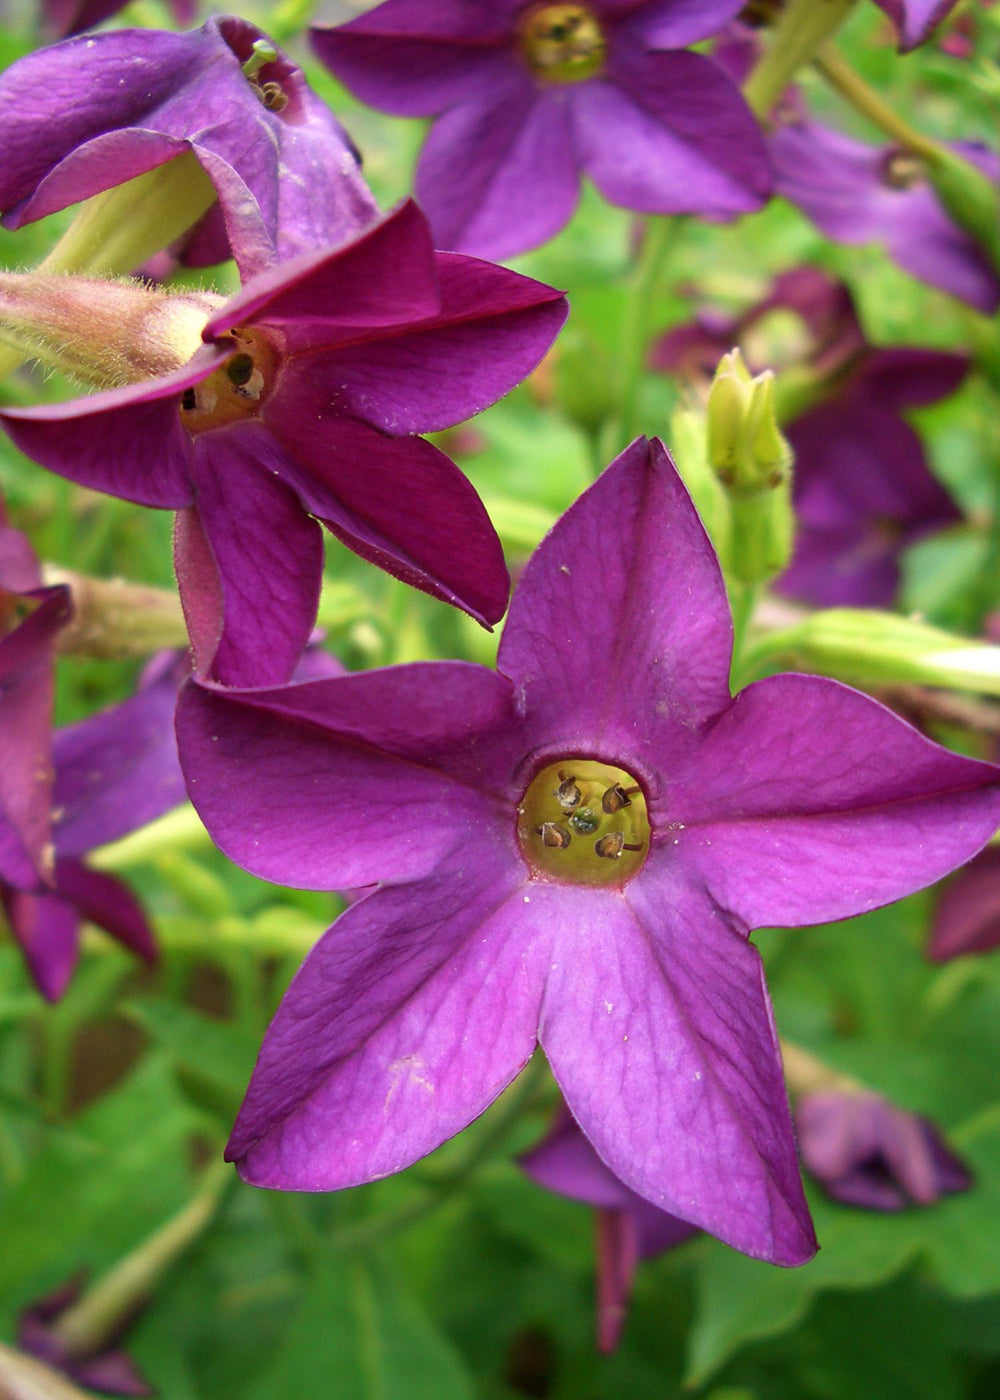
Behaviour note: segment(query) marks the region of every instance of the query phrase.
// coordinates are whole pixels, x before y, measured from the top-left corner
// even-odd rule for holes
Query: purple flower
[[[59,1319],[79,1298],[84,1280],[82,1275],[74,1278],[21,1312],[19,1319],[17,1344],[20,1349],[62,1372],[76,1384],[101,1393],[116,1396],[148,1396],[154,1393],[127,1352],[110,1345],[88,1354],[80,1354],[69,1347],[59,1334]]]
[[[57,1000],[64,993],[79,956],[80,920],[91,920],[144,960],[155,960],[155,940],[141,906],[129,888],[114,876],[90,868],[82,859],[89,851],[142,826],[184,800],[185,790],[178,762],[172,722],[178,686],[188,667],[172,657],[155,668],[137,694],[120,704],[56,732],[54,739],[55,776],[51,817],[54,858],[48,889],[39,890],[37,881],[26,888],[7,881],[0,883],[0,900],[38,988],[48,1000]]]
[[[972,1180],[967,1168],[944,1144],[931,1120],[903,1110],[875,1093],[823,1091],[804,1095],[796,1104],[795,1121],[803,1163],[831,1197],[846,1204],[869,1210],[896,1211],[911,1205],[931,1205],[944,1195],[967,1190]]]
[[[912,347],[873,348],[866,340],[847,287],[814,268],[803,266],[777,277],[768,296],[735,320],[708,315],[663,337],[653,354],[653,365],[697,383],[708,383],[720,356],[735,343],[743,345],[752,369],[788,368],[816,402],[783,426],[795,454],[794,499],[797,527],[794,557],[776,585],[780,591],[820,606],[891,606],[899,585],[899,555],[916,540],[961,518],[956,506],[929,469],[920,437],[901,415],[905,410],[935,402],[958,389],[970,366],[966,356]],[[792,312],[801,320],[803,334],[787,365],[780,364],[781,346],[766,345],[771,317],[779,311]]]
[[[242,70],[262,32],[242,19],[222,16],[186,34],[148,30],[118,30],[72,39],[21,58],[0,77],[0,123],[4,132],[0,198],[4,226],[14,229],[153,169],[190,150],[214,185],[219,199],[186,240],[185,261],[198,267],[234,256],[243,273],[251,273],[278,260],[343,240],[377,217],[376,207],[359,171],[356,155],[344,131],[307,85],[300,70],[281,52],[249,79]]]
[[[38,563],[25,536],[8,526],[0,502],[0,883],[12,883],[27,889],[41,887],[51,873],[50,820],[52,778],[51,733],[53,694],[53,668],[57,636],[72,614],[69,591],[65,586],[43,587]]]
[[[925,42],[936,28],[956,5],[957,0],[874,0],[891,19],[899,35],[901,52],[909,51]]]
[[[750,1254],[789,1265],[808,1259],[816,1245],[801,1185],[776,1035],[751,928],[824,922],[866,910],[922,886],[976,851],[1000,820],[1000,769],[946,752],[865,695],[806,674],[771,677],[729,697],[732,628],[721,574],[700,522],[661,444],[638,439],[565,514],[527,565],[511,606],[495,672],[464,662],[419,663],[295,686],[239,692],[191,683],[178,704],[178,737],[190,793],[215,839],[233,858],[266,879],[325,889],[381,885],[349,908],[307,958],[270,1027],[227,1150],[249,1182],[282,1189],[332,1190],[401,1170],[465,1126],[518,1074],[540,1041],[570,1110],[606,1166],[634,1193]]]
[[[657,1208],[629,1189],[606,1167],[564,1107],[545,1140],[519,1159],[519,1165],[532,1180],[556,1193],[594,1206],[597,1250],[597,1338],[599,1350],[610,1353],[617,1346],[626,1317],[633,1279],[639,1259],[669,1251],[698,1232],[695,1227]]]
[[[828,238],[850,245],[881,241],[892,259],[912,277],[943,290],[989,315],[1000,307],[1000,277],[974,239],[952,222],[927,179],[919,158],[893,145],[873,146],[812,121],[804,120],[777,127],[770,141],[776,191],[798,206]],[[952,148],[996,182],[1000,177],[1000,161],[991,151],[966,143],[953,143]]]
[[[534,368],[566,317],[566,299],[544,284],[460,255],[434,253],[425,220],[409,202],[347,245],[296,259],[253,280],[208,320],[200,347],[185,368],[162,377],[63,404],[2,413],[7,431],[29,456],[75,481],[142,504],[180,510],[176,563],[181,592],[200,665],[231,684],[277,683],[288,679],[313,627],[322,572],[322,535],[317,519],[365,559],[492,624],[505,611],[509,582],[499,540],[474,489],[447,456],[412,433],[451,427],[495,401]]]
[[[983,851],[962,871],[943,888],[936,907],[928,956],[934,961],[943,962],[958,956],[988,952],[1000,946],[1000,848],[990,845]]]
[[[735,86],[703,55],[676,51],[717,31],[740,7],[739,0],[591,0],[582,4],[525,3],[521,0],[389,0],[375,9],[337,28],[312,30],[313,43],[321,58],[352,91],[375,107],[403,116],[440,115],[423,148],[416,174],[416,196],[428,212],[438,244],[492,257],[507,257],[548,240],[569,220],[577,202],[582,172],[611,203],[644,212],[726,216],[758,208],[770,192],[771,176],[761,134]]]

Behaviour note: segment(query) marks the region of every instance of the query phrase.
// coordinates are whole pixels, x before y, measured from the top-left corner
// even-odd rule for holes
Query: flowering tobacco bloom
[[[256,278],[208,317],[197,352],[176,372],[65,404],[3,412],[3,425],[26,454],[64,476],[140,504],[178,509],[177,572],[199,664],[232,685],[287,681],[312,629],[321,582],[323,538],[317,520],[364,558],[487,623],[498,621],[507,606],[508,580],[500,542],[472,486],[446,455],[413,434],[452,426],[494,402],[535,367],[566,317],[566,300],[550,287],[475,259],[434,252],[425,220],[409,202],[345,246],[301,257]]]
[[[942,890],[936,908],[928,954],[932,960],[942,962],[958,956],[988,952],[1000,946],[1000,848],[991,845],[982,852]]]
[[[473,1120],[518,1073],[541,1042],[571,1112],[607,1167],[642,1198],[750,1254],[789,1265],[808,1259],[816,1245],[802,1190],[775,1029],[750,928],[831,921],[879,905],[927,883],[975,852],[1000,821],[1000,768],[947,753],[871,699],[831,681],[801,674],[771,677],[729,697],[732,629],[722,576],[702,526],[662,445],[637,439],[565,515],[527,565],[511,606],[495,671],[463,662],[425,662],[302,685],[242,692],[190,683],[178,704],[178,735],[189,792],[220,847],[260,877],[324,890],[382,884],[347,910],[307,958],[270,1027],[227,1150],[249,1182],[283,1189],[332,1190],[401,1170]]]
[[[213,184],[219,198],[186,241],[185,260],[195,266],[217,262],[232,255],[245,274],[294,255],[345,239],[378,215],[347,135],[306,83],[300,70],[281,52],[251,73],[255,43],[271,43],[252,23],[223,16],[187,33],[146,30],[117,30],[69,40],[23,57],[0,76],[0,127],[3,131],[0,201],[4,225],[14,229],[192,152]]]
[[[608,1170],[567,1111],[563,1110],[546,1139],[519,1159],[519,1165],[531,1179],[554,1192],[594,1206],[597,1253],[597,1337],[599,1350],[610,1353],[617,1346],[627,1313],[628,1301],[638,1260],[672,1249],[696,1233],[696,1228],[654,1206],[630,1190]]]
[[[908,52],[925,42],[937,27],[957,4],[957,0],[874,0],[891,19],[899,35],[901,52]]]
[[[895,145],[873,146],[813,121],[804,120],[777,127],[769,145],[775,166],[775,191],[797,205],[829,239],[851,245],[880,241],[892,259],[915,279],[939,288],[989,315],[1000,307],[1000,277],[974,239],[951,220],[926,177],[921,159]],[[953,149],[995,182],[1000,178],[1000,160],[984,147],[954,142]]]
[[[931,1205],[944,1195],[964,1191],[971,1185],[971,1176],[964,1164],[945,1146],[931,1120],[903,1110],[877,1094],[823,1091],[805,1095],[796,1104],[795,1121],[803,1163],[831,1197],[843,1203],[870,1210],[895,1211],[910,1205]]]
[[[53,664],[58,633],[71,617],[70,591],[65,586],[43,587],[38,563],[25,536],[8,526],[0,503],[0,884],[14,884],[26,889],[42,886],[51,872],[50,817],[52,779],[51,730],[53,695]]]
[[[78,1276],[22,1311],[19,1320],[17,1342],[19,1348],[67,1375],[74,1383],[100,1393],[115,1396],[148,1396],[154,1393],[129,1355],[117,1347],[109,1346],[89,1354],[81,1355],[68,1348],[59,1334],[58,1323],[62,1314],[76,1302],[82,1290],[83,1278]]]
[[[820,606],[891,606],[899,585],[899,559],[904,549],[928,533],[956,522],[961,514],[929,469],[920,437],[902,416],[904,410],[932,403],[956,390],[969,369],[966,356],[914,347],[872,347],[865,338],[848,289],[816,269],[804,266],[777,277],[768,296],[735,320],[709,316],[669,332],[654,350],[653,365],[698,383],[710,376],[721,353],[735,343],[741,344],[754,367],[789,355],[785,364],[778,363],[779,384],[793,377],[808,407],[783,426],[796,457],[793,496],[798,526],[792,562],[776,584],[780,591]],[[777,313],[794,313],[799,327],[790,330]]]
[[[89,851],[142,826],[184,800],[184,786],[179,767],[172,723],[177,688],[187,666],[172,657],[152,669],[143,688],[125,702],[56,732],[54,739],[55,780],[52,795],[52,833],[54,860],[48,889],[22,888],[6,881],[0,884],[0,900],[38,988],[48,1000],[57,1000],[64,992],[78,959],[80,920],[89,919],[148,962],[156,959],[155,941],[142,909],[132,891],[114,876],[89,868],[82,859]]]
[[[429,215],[438,245],[504,258],[544,242],[567,223],[578,200],[581,173],[587,175],[610,203],[645,212],[726,216],[757,209],[770,192],[771,173],[759,129],[735,86],[703,55],[677,51],[714,33],[741,8],[738,0],[589,0],[585,3],[526,3],[522,0],[484,0],[475,4],[436,0],[390,0],[340,27],[312,30],[313,46],[339,79],[371,106],[402,116],[440,115],[426,142],[416,172],[416,196]]]

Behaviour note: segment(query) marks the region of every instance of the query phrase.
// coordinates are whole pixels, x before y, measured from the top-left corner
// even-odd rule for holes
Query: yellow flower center
[[[519,22],[519,33],[521,49],[530,67],[537,76],[549,81],[564,83],[588,79],[603,67],[606,46],[604,34],[597,17],[589,6],[569,3],[543,4],[529,6]]]
[[[182,423],[189,433],[197,434],[257,416],[272,384],[279,357],[273,345],[257,331],[240,328],[228,333],[233,347],[233,354],[207,378],[183,393],[180,410]]]
[[[523,856],[534,874],[543,878],[585,885],[619,885],[625,883],[639,871],[649,850],[650,830],[645,797],[640,784],[623,768],[590,759],[566,758],[546,766],[531,781],[518,808],[518,837]]]

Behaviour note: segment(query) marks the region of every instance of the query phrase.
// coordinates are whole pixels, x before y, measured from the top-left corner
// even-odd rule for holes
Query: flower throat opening
[[[257,416],[270,388],[277,362],[277,354],[274,348],[263,336],[249,329],[236,329],[229,334],[234,352],[227,361],[200,383],[184,391],[181,400],[180,413],[183,426],[193,435]]]
[[[603,67],[606,45],[603,31],[596,15],[587,5],[566,3],[554,4],[541,3],[529,7],[519,22],[520,43],[523,54],[534,73],[545,80],[564,83],[583,80],[591,77]]]
[[[543,768],[530,783],[518,808],[518,836],[523,856],[533,871],[544,878],[585,885],[612,885],[626,883],[643,865],[649,848],[650,832],[645,796],[640,785],[626,770],[596,760],[571,758],[557,761]]]

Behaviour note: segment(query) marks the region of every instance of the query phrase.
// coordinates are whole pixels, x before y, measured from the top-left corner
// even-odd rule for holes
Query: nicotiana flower
[[[594,1207],[597,1262],[597,1340],[600,1351],[611,1352],[617,1345],[624,1325],[634,1276],[639,1260],[670,1250],[697,1233],[697,1228],[657,1208],[632,1191],[605,1166],[566,1109],[562,1109],[546,1139],[519,1159],[519,1165],[531,1179],[554,1192]]]
[[[156,958],[155,940],[139,901],[128,887],[116,877],[86,865],[85,854],[140,827],[184,800],[184,785],[179,766],[172,722],[178,686],[188,667],[172,655],[152,667],[140,689],[129,700],[54,733],[55,779],[51,797],[52,865],[48,889],[0,882],[0,900],[38,988],[49,1001],[62,996],[78,960],[81,920],[90,920],[148,962]]]
[[[607,1167],[639,1196],[753,1255],[790,1265],[808,1259],[816,1245],[801,1185],[776,1035],[751,928],[837,920],[919,888],[976,851],[1000,821],[1000,768],[947,753],[865,695],[812,675],[775,676],[729,696],[732,631],[722,576],[701,524],[661,444],[638,439],[564,515],[527,565],[511,606],[495,671],[463,662],[420,663],[294,686],[237,692],[191,683],[179,701],[177,731],[190,794],[220,847],[263,878],[319,889],[380,886],[351,905],[307,958],[270,1027],[227,1150],[249,1182],[283,1189],[332,1190],[401,1170],[466,1125],[513,1079],[541,1042],[571,1112]]]
[[[697,383],[707,382],[721,354],[735,343],[742,345],[752,368],[773,367],[796,384],[808,406],[782,426],[795,454],[794,499],[797,527],[793,560],[776,584],[780,591],[820,606],[890,606],[898,589],[902,551],[926,534],[961,519],[957,507],[929,469],[921,438],[902,415],[906,410],[935,402],[958,389],[970,366],[966,356],[915,347],[873,347],[866,339],[847,288],[813,267],[801,267],[777,277],[767,297],[736,319],[708,316],[665,335],[654,352],[653,364]],[[794,313],[798,326],[788,327],[788,313]]]
[[[201,266],[233,256],[244,273],[351,236],[377,216],[375,203],[360,173],[356,154],[342,128],[308,86],[300,69],[281,52],[247,77],[256,43],[271,42],[253,25],[236,17],[219,17],[186,34],[142,29],[111,31],[72,39],[24,56],[0,76],[0,127],[3,131],[0,194],[4,225],[14,229],[160,166],[190,151],[214,185],[218,200],[185,241],[184,261]]]
[[[941,890],[935,912],[928,955],[933,961],[942,962],[958,956],[988,952],[1000,946],[1000,848],[990,845]]]
[[[796,205],[830,238],[843,244],[883,243],[890,257],[914,278],[943,290],[989,315],[1000,307],[1000,276],[976,241],[952,221],[926,177],[921,159],[895,145],[872,146],[809,119],[777,126],[769,144],[775,168],[775,191]],[[952,148],[994,181],[1000,180],[1000,158],[982,147],[956,142]]]
[[[17,1345],[24,1351],[62,1372],[78,1385],[99,1393],[115,1396],[148,1396],[155,1393],[125,1350],[113,1345],[104,1346],[97,1350],[82,1354],[67,1346],[58,1331],[59,1319],[79,1298],[83,1286],[84,1276],[77,1276],[23,1310],[18,1321]]]
[[[322,524],[364,558],[487,623],[498,621],[507,606],[508,580],[499,540],[473,487],[446,455],[413,433],[449,428],[494,402],[536,366],[566,317],[566,300],[549,286],[462,255],[435,253],[423,215],[409,202],[344,246],[300,257],[250,281],[237,296],[202,315],[178,359],[200,347],[178,371],[68,403],[2,413],[3,425],[26,454],[64,476],[140,504],[178,509],[177,573],[199,663],[232,685],[287,681],[314,623],[322,570]]]
[[[874,0],[891,19],[899,35],[901,52],[907,52],[927,41],[937,27],[957,4],[957,0]]]
[[[51,733],[53,694],[53,665],[58,634],[70,619],[72,609],[68,587],[43,587],[39,566],[27,538],[9,526],[0,502],[0,884],[9,883],[28,889],[43,886],[51,868],[50,819],[52,778]]]
[[[823,1091],[804,1095],[795,1105],[795,1123],[803,1163],[830,1196],[846,1204],[870,1210],[895,1211],[910,1205],[931,1205],[944,1195],[964,1191],[971,1185],[971,1175],[959,1158],[947,1148],[931,1120],[902,1109],[876,1093]]]
[[[416,172],[416,195],[431,220],[438,245],[503,258],[542,243],[569,221],[578,199],[581,173],[589,177],[608,201],[641,212],[727,216],[758,208],[770,192],[771,176],[761,133],[737,89],[706,56],[679,50],[714,33],[741,8],[739,0],[589,0],[585,3],[526,3],[522,0],[390,0],[337,28],[312,30],[312,41],[321,58],[354,93],[377,108],[403,116],[440,115],[425,143]]]

